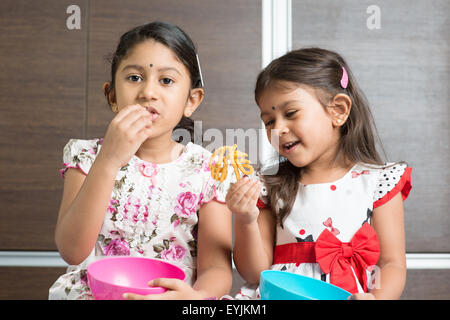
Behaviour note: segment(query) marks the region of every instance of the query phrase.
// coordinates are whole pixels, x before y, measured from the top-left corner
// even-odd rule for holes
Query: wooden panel
[[[50,0],[37,2],[8,0],[0,2],[0,59],[2,63],[2,70],[0,74],[0,103],[1,107],[0,128],[0,240],[0,250],[8,249],[19,250],[54,250],[53,236],[62,188],[62,181],[58,172],[62,162],[62,148],[70,137],[83,135],[85,104],[86,34],[85,15],[81,16],[81,30],[70,30],[66,27],[67,9],[71,1]],[[82,11],[86,8],[87,1],[77,1]]]
[[[413,299],[436,300],[450,300],[450,269],[437,269],[419,270],[415,269],[407,271],[407,280],[405,288],[401,298],[403,300]]]
[[[52,268],[40,267],[0,267],[0,300],[48,300],[48,291],[51,286],[57,279],[61,275],[65,273],[66,268],[56,267]]]
[[[259,0],[245,1],[236,0],[230,1],[218,1],[200,0],[190,1],[166,0],[148,1],[144,0],[134,1],[132,6],[122,1],[92,1],[90,29],[89,72],[88,137],[102,137],[112,116],[103,95],[102,86],[104,82],[110,80],[110,66],[105,61],[104,56],[113,52],[121,34],[135,26],[157,20],[170,22],[179,26],[189,34],[198,48],[206,90],[205,100],[193,116],[194,120],[202,120],[203,130],[210,128],[220,128],[225,139],[225,128],[259,128],[259,112],[254,102],[253,93],[255,81],[261,65],[261,4]]]
[[[405,160],[413,167],[412,178],[413,189],[405,205],[407,252],[450,252],[450,239],[448,229],[450,222],[449,208],[450,204],[450,172],[445,169],[450,161],[450,135],[448,102],[449,98],[449,84],[450,51],[448,39],[449,27],[447,14],[450,8],[450,3],[444,0],[424,1],[392,1],[380,0],[375,3],[380,8],[381,28],[370,30],[367,26],[367,21],[374,14],[365,12],[373,1],[322,1],[305,0],[293,2],[293,48],[317,46],[339,51],[347,59],[360,85],[368,97],[388,158],[392,161]]]

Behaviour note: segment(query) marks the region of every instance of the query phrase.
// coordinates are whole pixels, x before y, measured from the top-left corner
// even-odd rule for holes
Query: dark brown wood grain
[[[53,234],[62,186],[58,171],[62,163],[62,148],[70,137],[83,137],[85,101],[87,30],[85,26],[86,17],[82,15],[82,30],[70,30],[66,27],[67,9],[71,2],[55,0],[42,2],[8,1],[0,2],[0,60],[2,64],[0,75],[0,104],[1,108],[0,131],[0,249],[25,250],[31,249],[42,250],[55,249]],[[86,7],[87,1],[77,1],[83,11]]]
[[[416,299],[425,300],[450,300],[450,269],[429,269],[423,270],[415,269],[407,270],[407,278],[405,287],[401,299],[404,300]]]
[[[57,280],[59,276],[65,273],[66,269],[67,268],[61,267],[0,267],[0,300],[48,300],[48,291],[52,284]]]

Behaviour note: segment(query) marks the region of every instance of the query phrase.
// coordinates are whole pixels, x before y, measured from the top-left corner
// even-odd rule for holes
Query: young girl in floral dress
[[[406,271],[403,201],[407,198],[411,187],[411,168],[402,162],[384,164],[376,149],[373,122],[367,101],[364,96],[344,59],[334,52],[318,48],[307,48],[292,51],[270,63],[260,74],[256,83],[255,96],[270,142],[282,157],[276,174],[262,174],[263,192],[260,198],[260,182],[254,179],[243,179],[232,186],[227,195],[227,204],[235,216],[235,245],[233,254],[235,265],[248,284],[239,291],[238,298],[259,298],[258,284],[261,271],[269,269],[296,273],[334,284],[352,293],[353,299],[398,299],[405,285]]]
[[[184,145],[173,140],[173,130],[191,123],[188,118],[200,104],[204,95],[200,69],[195,47],[191,40],[181,29],[168,23],[154,22],[130,30],[122,36],[112,60],[111,81],[104,84],[104,91],[112,110],[116,115],[109,125],[104,139],[82,140],[70,140],[64,149],[64,190],[56,227],[55,240],[61,256],[71,267],[54,283],[49,292],[49,299],[93,299],[86,277],[87,264],[94,257],[123,255],[159,258],[180,266],[187,275],[186,282],[174,279],[156,279],[152,285],[166,287],[168,291],[159,295],[142,296],[130,293],[124,298],[133,299],[202,299],[222,296],[230,290],[232,278],[231,255],[232,228],[230,212],[224,203],[230,179],[220,184],[212,179],[208,165],[211,152],[190,142]]]

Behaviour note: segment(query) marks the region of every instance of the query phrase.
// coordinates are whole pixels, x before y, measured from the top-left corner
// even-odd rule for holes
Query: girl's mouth
[[[283,150],[285,153],[289,153],[289,152],[293,151],[300,142],[301,141],[295,141],[291,142],[285,143],[282,145]]]
[[[155,121],[159,116],[159,114],[157,112],[151,111],[150,110],[152,121]]]
[[[152,121],[155,121],[159,116],[159,114],[156,109],[150,106],[151,107],[145,107],[145,106],[143,107],[147,109],[146,110],[151,114]]]

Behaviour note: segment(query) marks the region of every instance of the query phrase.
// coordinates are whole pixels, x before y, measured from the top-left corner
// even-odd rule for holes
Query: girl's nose
[[[158,95],[157,91],[158,89],[158,85],[155,81],[155,80],[150,79],[145,82],[144,83],[141,89],[140,95],[142,96],[140,97],[146,100],[152,100],[157,99],[157,95]]]
[[[277,121],[275,124],[274,128],[278,134],[280,136],[281,136],[289,132],[289,129],[287,125],[282,121]]]

